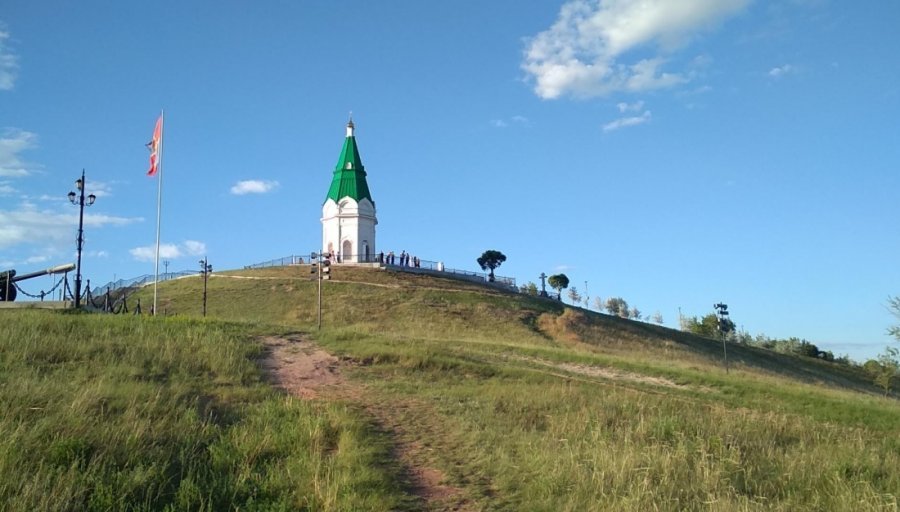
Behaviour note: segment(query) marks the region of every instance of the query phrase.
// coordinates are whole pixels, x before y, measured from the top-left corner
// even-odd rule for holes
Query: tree
[[[663,317],[659,311],[658,311],[654,313],[654,314],[651,318],[651,320],[655,323],[661,326],[664,322]]]
[[[889,302],[888,306],[894,316],[900,319],[900,297],[889,297]],[[898,341],[900,341],[900,325],[896,325],[889,327],[888,334],[894,337]]]
[[[477,262],[480,266],[482,270],[489,270],[489,281],[494,283],[495,279],[494,270],[499,267],[502,263],[506,261],[507,257],[499,251],[493,250],[486,250],[477,260]]]
[[[887,347],[884,353],[878,356],[878,360],[870,360],[865,363],[863,367],[866,372],[873,378],[873,382],[879,387],[883,389],[886,395],[889,393],[892,387],[900,377],[900,350],[892,347]]]
[[[640,310],[636,307],[632,307],[630,315],[632,319],[636,320],[640,320],[642,314]]]
[[[623,318],[629,318],[631,311],[627,303],[624,299],[617,297],[607,299],[605,307],[608,313],[612,315],[619,316]]]
[[[697,317],[691,317],[685,318],[682,322],[682,330],[684,330],[699,335],[714,338],[718,337],[719,329],[719,322],[718,317],[713,313],[711,313],[698,320]]]
[[[594,298],[594,309],[595,309],[599,312],[603,312],[605,308],[604,302],[602,298],[598,296]]]
[[[581,296],[578,291],[576,287],[573,287],[568,290],[568,296],[570,299],[573,305],[577,305],[581,300]]]
[[[568,288],[569,282],[569,278],[564,274],[556,274],[549,277],[547,281],[550,286],[557,291],[559,297],[561,297],[561,293],[562,289]]]
[[[537,296],[538,292],[537,285],[533,282],[529,282],[524,284],[520,288],[520,292],[527,295],[532,296]]]

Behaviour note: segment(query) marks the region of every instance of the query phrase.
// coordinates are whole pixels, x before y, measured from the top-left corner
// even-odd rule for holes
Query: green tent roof
[[[333,175],[331,185],[326,200],[331,199],[337,202],[346,197],[350,197],[358,202],[367,197],[374,204],[366,180],[366,174],[354,136],[352,134],[353,126],[352,121],[348,125],[348,135],[345,139],[341,153]]]

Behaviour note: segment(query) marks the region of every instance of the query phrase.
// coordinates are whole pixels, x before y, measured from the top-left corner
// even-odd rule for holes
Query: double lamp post
[[[70,191],[67,197],[71,203],[79,207],[79,216],[78,233],[76,241],[77,255],[77,261],[75,283],[74,304],[76,309],[80,307],[81,303],[81,287],[82,281],[81,266],[82,252],[84,240],[83,229],[84,210],[85,206],[90,206],[94,204],[96,197],[93,193],[85,197],[85,172],[83,168],[81,178],[75,181],[75,185],[78,192]]]

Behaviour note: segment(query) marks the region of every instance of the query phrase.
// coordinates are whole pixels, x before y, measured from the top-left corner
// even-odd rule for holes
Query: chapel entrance
[[[342,245],[342,254],[341,254],[343,262],[351,262],[355,260],[352,250],[352,244],[350,240],[345,240]]]

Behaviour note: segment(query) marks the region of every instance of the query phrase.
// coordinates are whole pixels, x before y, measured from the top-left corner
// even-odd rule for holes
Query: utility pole
[[[714,304],[718,321],[718,329],[722,337],[724,363],[727,375],[729,370],[727,358],[727,347],[726,343],[727,335],[731,330],[731,328],[727,304],[721,303],[722,302]]]
[[[202,314],[205,318],[207,311],[207,286],[209,274],[212,272],[212,266],[208,262],[207,256],[203,258],[205,259],[199,261],[201,268],[201,273],[203,277],[203,285],[202,308]]]
[[[317,313],[317,330],[321,330],[322,320],[322,267],[324,260],[320,252],[317,268],[318,275],[317,278],[318,282]]]
[[[322,269],[325,259],[325,254],[313,252],[310,255],[310,262],[313,267],[311,273],[316,274],[317,288],[317,330],[321,330],[322,318],[322,284],[323,276]]]

